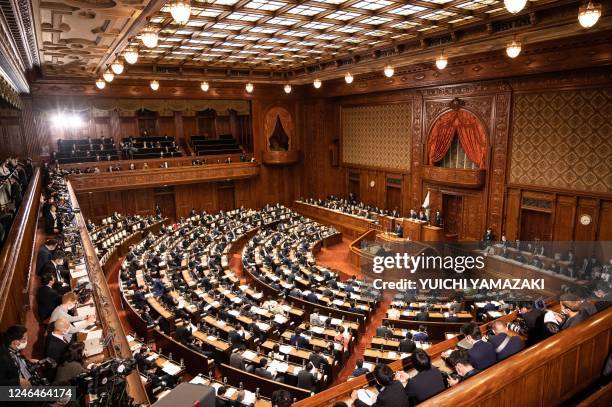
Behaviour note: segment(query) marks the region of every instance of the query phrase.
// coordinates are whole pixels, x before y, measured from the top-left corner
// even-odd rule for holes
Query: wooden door
[[[525,209],[522,209],[521,216],[520,241],[547,240],[551,240],[552,236],[552,227],[551,214],[546,212],[542,212]]]
[[[455,195],[443,194],[443,205],[442,212],[444,232],[448,237],[457,237],[461,235],[462,218],[463,208],[463,197],[459,195]]]
[[[160,208],[163,216],[169,218],[173,223],[176,219],[176,213],[174,192],[167,193],[165,192],[159,194],[155,194],[155,202]]]
[[[232,181],[227,183],[218,183],[217,187],[217,191],[218,203],[219,210],[229,211],[235,209],[235,201],[234,186]]]
[[[401,190],[402,189],[398,188],[387,186],[386,189],[386,202],[387,204],[386,209],[390,211],[395,210],[402,214]]]

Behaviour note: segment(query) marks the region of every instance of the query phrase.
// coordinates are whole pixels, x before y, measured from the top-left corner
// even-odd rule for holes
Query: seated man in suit
[[[313,346],[313,351],[309,357],[309,360],[313,365],[316,369],[321,369],[323,364],[324,366],[327,362],[327,360],[321,348],[317,346]]]
[[[272,407],[290,407],[293,401],[290,392],[281,389],[274,391],[272,395],[271,400]]]
[[[421,307],[419,312],[416,315],[416,320],[419,321],[427,321],[429,317],[429,313],[428,312],[427,307]]]
[[[271,380],[275,379],[271,372],[266,369],[268,364],[268,362],[267,358],[261,358],[260,361],[259,366],[255,369],[253,373],[258,376]]]
[[[408,407],[409,401],[405,391],[405,389],[401,382],[395,379],[393,370],[388,365],[382,364],[377,364],[374,370],[374,377],[379,388],[379,392],[376,401],[372,406],[375,407]],[[359,399],[359,395],[357,390],[353,390],[351,397],[355,407],[366,407],[369,405]]]
[[[192,332],[188,325],[182,322],[176,321],[176,328],[174,334],[174,339],[178,341],[178,342],[182,344],[187,345],[193,340]]]
[[[42,274],[43,268],[51,259],[52,253],[56,250],[57,246],[57,240],[53,239],[47,239],[44,244],[39,250],[37,255],[36,266],[36,271],[39,276]]]
[[[299,348],[306,348],[309,344],[310,343],[308,339],[303,336],[302,335],[303,330],[299,327],[295,329],[295,333],[291,336],[290,340],[290,344],[293,346],[297,346]]]
[[[445,318],[445,322],[455,322],[453,323],[459,322],[459,318],[458,317],[453,309],[450,309],[447,316]]]
[[[60,318],[53,322],[54,329],[47,337],[45,351],[45,357],[51,358],[57,362],[59,361],[64,352],[68,347],[71,341],[67,338],[71,336],[69,332],[70,324],[66,319]]]
[[[588,318],[588,314],[582,309],[582,302],[578,296],[567,292],[560,297],[561,309],[561,313],[565,315],[565,319],[562,317],[557,315],[556,320],[562,324],[560,329],[564,330],[576,325]]]
[[[481,371],[475,368],[472,363],[467,351],[463,350],[456,350],[451,353],[447,359],[447,362],[453,366],[456,372],[458,377],[449,376],[448,383],[451,386],[453,386],[475,375]]]
[[[26,388],[31,386],[30,380],[31,374],[27,368],[27,363],[21,351],[27,347],[27,330],[25,326],[19,325],[14,325],[9,327],[6,331],[2,333],[2,346],[0,346],[0,386],[10,386]]]
[[[413,335],[413,340],[416,342],[428,342],[429,338],[424,325],[419,325],[418,330],[418,332]]]
[[[37,298],[38,317],[40,321],[44,321],[50,317],[54,309],[62,303],[62,295],[56,291],[53,287],[55,280],[52,274],[46,273],[41,278],[41,286],[37,289],[36,300]]]
[[[226,397],[227,389],[228,391],[228,386],[220,386],[217,390],[215,402],[215,407],[237,407],[245,405],[241,402],[244,398],[244,390],[241,390],[236,393],[236,401]]]
[[[489,337],[489,342],[494,346],[498,362],[522,350],[526,346],[520,337],[515,335],[513,336],[509,335],[507,325],[500,321],[495,321],[492,325],[492,329],[495,333],[495,335]]]
[[[483,341],[479,326],[473,322],[465,323],[461,328],[461,333],[465,335],[468,341],[472,344],[472,348],[467,351],[472,366],[479,370],[483,370],[491,366],[497,362],[497,358],[494,346],[491,343]]]
[[[313,326],[323,326],[323,320],[320,318],[319,313],[319,309],[317,308],[315,308],[311,314],[310,317],[310,325]]]
[[[527,329],[527,344],[528,346],[539,342],[544,336],[544,313],[539,309],[535,307],[533,303],[529,302],[524,302],[519,307],[519,315],[525,322]]]
[[[437,367],[432,366],[430,356],[424,350],[418,349],[411,355],[412,365],[418,373],[413,377],[408,380],[408,374],[402,371],[398,376],[399,380],[405,384],[406,393],[409,399],[415,401],[415,404],[422,402],[442,391],[445,389],[445,383],[442,374]]]
[[[244,358],[242,354],[246,349],[245,345],[241,345],[238,349],[234,349],[231,354],[229,360],[230,366],[244,371],[251,372],[253,371],[253,366],[247,365]]]
[[[413,336],[411,332],[407,331],[404,339],[401,339],[399,343],[399,351],[403,353],[413,353],[416,349],[416,345],[414,341],[412,340]]]
[[[234,349],[238,348],[242,346],[246,346],[246,333],[243,328],[241,324],[237,323],[234,327],[234,329],[228,333],[228,338],[231,344]]]
[[[403,233],[404,231],[402,226],[401,223],[399,223],[396,225],[395,232],[399,238],[403,238]]]
[[[384,321],[382,326],[378,327],[376,330],[376,336],[381,337],[388,337],[392,336],[392,332],[390,328],[389,327],[389,323],[388,321]]]
[[[297,387],[308,390],[312,392],[317,392],[317,381],[315,375],[316,371],[312,363],[309,362],[304,369],[299,372],[297,378]]]
[[[52,253],[51,258],[42,268],[41,274],[50,273],[55,277],[57,283],[59,283],[63,286],[68,287],[70,276],[69,272],[65,266],[65,258],[63,253],[57,250]]]
[[[355,369],[351,374],[352,377],[357,377],[368,373],[370,371],[362,366],[364,362],[363,359],[357,359],[356,363],[356,367]]]

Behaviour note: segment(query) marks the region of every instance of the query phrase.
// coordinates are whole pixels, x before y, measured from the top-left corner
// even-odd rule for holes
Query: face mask
[[[22,350],[26,348],[27,346],[27,340],[24,342],[19,342],[18,346],[17,344],[17,349],[20,350]]]

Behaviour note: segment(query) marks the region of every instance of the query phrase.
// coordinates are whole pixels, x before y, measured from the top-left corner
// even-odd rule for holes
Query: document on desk
[[[281,324],[283,324],[287,322],[288,320],[286,317],[280,314],[275,314],[274,318],[274,322]]]
[[[247,350],[242,353],[244,354],[242,354],[245,359],[251,360],[255,360],[255,359],[257,355],[256,353],[250,350]]]
[[[95,323],[92,323],[85,320],[80,320],[82,321],[77,321],[72,323],[74,327],[78,329],[81,332],[87,332],[93,329],[96,327]]]
[[[146,358],[148,361],[152,361],[156,360],[159,356],[158,354],[154,353],[150,355]]]
[[[87,316],[91,315],[95,315],[95,307],[90,305],[91,306],[88,306],[78,307],[76,311],[77,312],[77,316],[84,318]]]
[[[92,340],[96,339],[99,340],[103,337],[102,336],[103,333],[101,329],[97,329],[87,333],[86,340]]]
[[[377,400],[377,394],[367,389],[361,389],[357,391],[358,399],[364,403],[369,406],[371,406],[375,404]]]
[[[208,380],[200,376],[196,376],[188,383],[193,384],[209,385],[208,384]]]
[[[246,390],[245,389],[245,394],[243,399],[242,404],[247,405],[254,405],[256,401],[255,395],[253,392]]]
[[[94,339],[96,340],[88,340],[84,341],[84,354],[87,358],[88,357],[99,354],[103,352],[103,347],[98,339]]]
[[[181,369],[180,365],[178,365],[170,361],[166,361],[162,366],[162,370],[166,373],[173,376],[177,375],[181,370]]]
[[[280,345],[279,349],[281,353],[288,354],[289,354],[292,352],[293,348],[292,346],[286,345]]]

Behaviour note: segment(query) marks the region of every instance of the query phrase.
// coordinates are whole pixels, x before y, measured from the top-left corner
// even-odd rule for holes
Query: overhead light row
[[[107,70],[103,75],[103,77],[96,80],[95,83],[96,87],[101,90],[105,88],[107,82],[111,82],[115,76],[111,70]],[[151,89],[156,92],[159,89],[160,85],[159,81],[155,80],[151,80],[149,84]],[[207,92],[210,88],[210,84],[206,81],[203,81],[200,83],[200,87],[203,92]],[[250,82],[245,85],[245,89],[248,93],[252,93],[254,89],[254,85]],[[292,92],[292,87],[288,82],[283,88],[284,92],[288,94]],[[321,85],[321,81],[317,79],[315,82],[315,87],[319,88]],[[317,85],[317,80],[318,82],[318,86]]]

